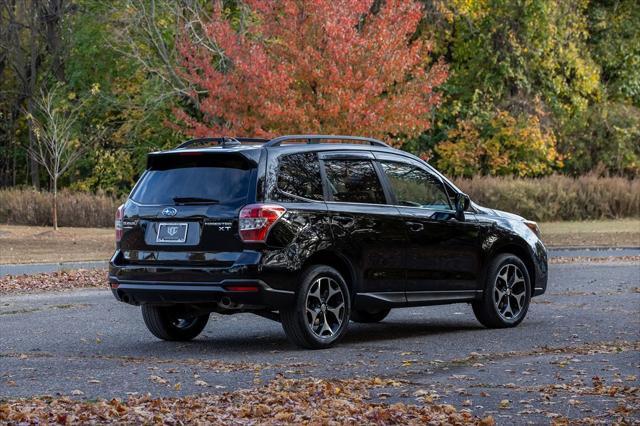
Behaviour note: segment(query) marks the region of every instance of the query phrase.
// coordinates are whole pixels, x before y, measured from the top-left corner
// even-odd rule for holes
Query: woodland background
[[[338,131],[377,137],[426,159],[455,180],[476,199],[542,219],[581,219],[640,215],[638,180],[640,173],[640,9],[636,0],[507,0],[337,1],[333,2],[284,0],[278,2],[179,0],[0,0],[0,221],[16,222],[43,195],[32,190],[51,190],[52,180],[32,154],[41,134],[36,120],[47,124],[41,100],[48,98],[62,119],[73,115],[68,134],[69,151],[81,154],[57,182],[68,203],[105,199],[109,219],[96,218],[96,223],[111,221],[113,204],[126,194],[144,168],[145,156],[150,151],[169,148],[193,135],[266,136],[285,133]],[[549,212],[537,213],[535,203],[544,203]],[[526,205],[512,201],[529,197]],[[46,222],[45,215],[29,224]]]

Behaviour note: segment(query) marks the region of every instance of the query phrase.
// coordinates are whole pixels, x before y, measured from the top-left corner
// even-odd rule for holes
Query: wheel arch
[[[536,270],[532,254],[531,254],[530,250],[514,241],[509,241],[502,244],[495,248],[488,257],[484,275],[486,277],[488,265],[495,257],[501,254],[512,254],[518,257],[525,265],[530,279],[531,290],[533,293],[533,289],[536,282]]]
[[[323,250],[315,253],[306,260],[303,265],[303,270],[304,270],[311,266],[320,264],[329,266],[337,270],[345,280],[352,298],[357,290],[356,274],[353,266],[346,257],[334,251],[327,250]]]

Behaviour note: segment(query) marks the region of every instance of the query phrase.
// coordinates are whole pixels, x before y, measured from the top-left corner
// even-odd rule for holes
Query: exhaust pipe
[[[222,309],[231,310],[238,310],[243,309],[244,305],[242,304],[238,304],[234,302],[228,297],[224,296],[226,297],[222,297],[218,303],[218,307]]]

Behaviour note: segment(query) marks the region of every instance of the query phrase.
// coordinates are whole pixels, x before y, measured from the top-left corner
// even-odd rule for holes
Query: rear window
[[[174,198],[187,199],[201,199],[214,200],[220,204],[238,206],[246,203],[250,183],[251,171],[253,167],[249,161],[238,156],[210,155],[183,155],[160,155],[149,159],[149,167],[136,186],[130,198],[135,201],[142,204],[175,204]]]

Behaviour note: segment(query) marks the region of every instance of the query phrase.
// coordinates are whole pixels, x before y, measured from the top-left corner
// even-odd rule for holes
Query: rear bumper
[[[295,294],[293,290],[275,288],[267,283],[272,281],[281,284],[290,281],[281,275],[274,275],[262,272],[257,264],[237,265],[229,268],[176,266],[166,265],[137,265],[123,263],[117,251],[109,263],[109,285],[115,298],[122,302],[135,305],[148,304],[197,304],[201,305],[216,304],[222,301],[259,308],[276,309],[289,306],[294,302]]]
[[[293,302],[294,292],[273,289],[260,280],[225,280],[214,283],[188,282],[169,282],[122,281],[110,275],[109,281],[112,292],[117,300],[134,305],[147,304],[175,304],[179,303],[196,304],[215,304],[226,298],[230,301],[238,304],[277,309],[288,306]],[[255,290],[243,291],[236,291],[228,289],[235,286],[255,287]]]

